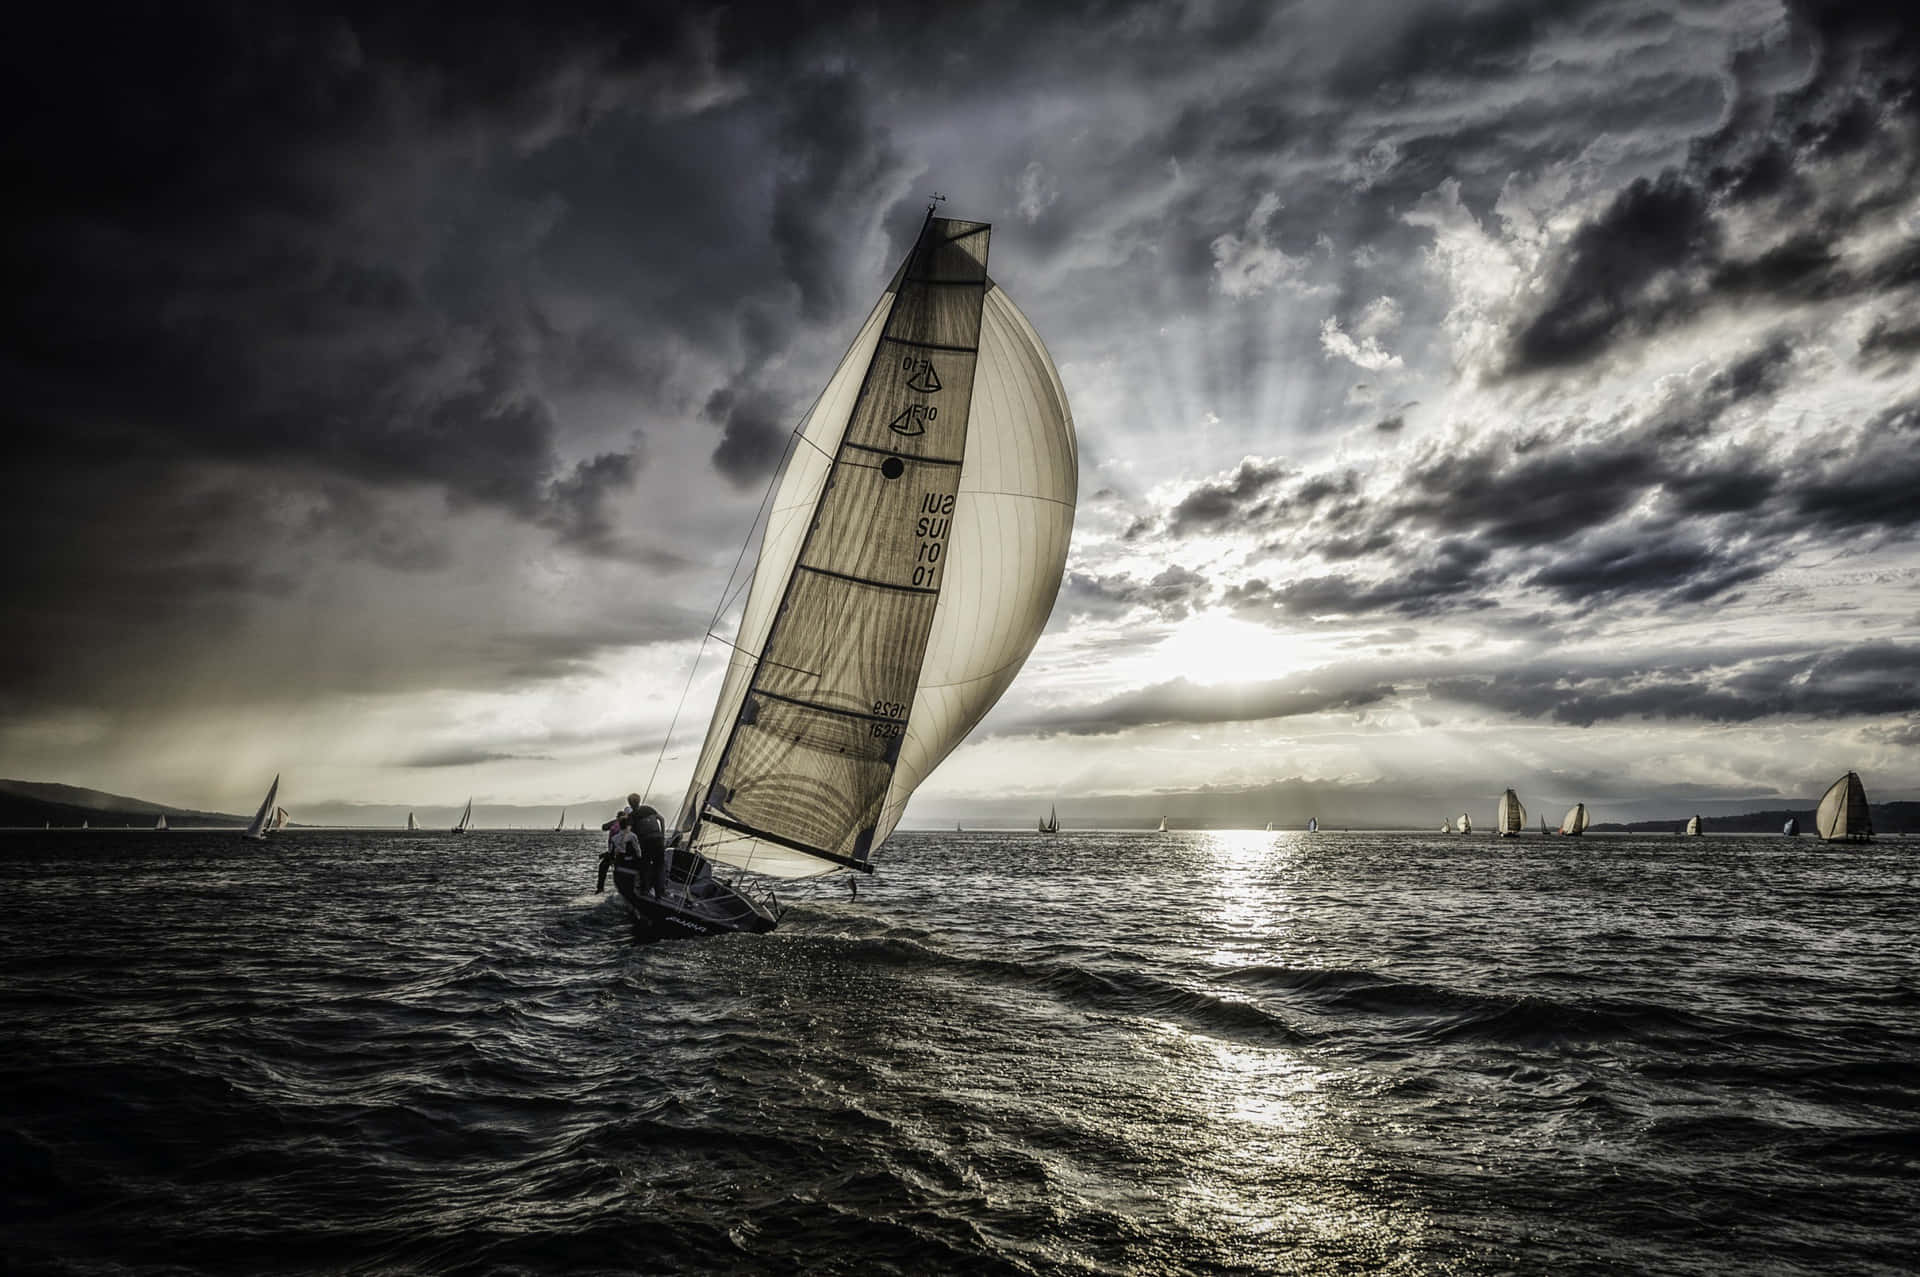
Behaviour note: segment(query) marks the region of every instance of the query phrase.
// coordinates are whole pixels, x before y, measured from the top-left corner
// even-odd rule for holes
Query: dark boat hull
[[[778,920],[760,911],[742,895],[716,881],[709,885],[710,894],[697,898],[687,894],[682,883],[673,882],[664,896],[657,898],[637,889],[638,871],[629,865],[615,865],[613,875],[616,887],[627,906],[638,938],[644,941],[741,933],[756,934],[774,931]]]

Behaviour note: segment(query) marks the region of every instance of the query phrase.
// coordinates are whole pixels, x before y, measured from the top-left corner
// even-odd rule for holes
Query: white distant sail
[[[555,831],[564,831],[564,820],[566,812],[566,808],[563,808],[558,821],[555,827]]]
[[[276,775],[262,803],[244,833],[244,837],[255,840],[262,840],[269,830],[274,811],[280,777]]]
[[[1156,831],[1160,833],[1165,833],[1169,831],[1166,819],[1164,815],[1160,820]]]
[[[1057,834],[1059,830],[1056,808],[1050,806],[1049,817],[1039,825],[1038,832],[1045,834]]]
[[[1309,832],[1317,832],[1319,828],[1317,817],[1310,817],[1306,827]]]
[[[1796,817],[1789,817],[1783,828],[1783,835],[1791,837],[1799,836],[1799,825]]]
[[[268,824],[269,831],[278,831],[284,829],[290,821],[290,815],[284,807],[276,807]]]
[[[1467,834],[1472,832],[1472,823],[1469,815],[1463,812],[1458,821],[1458,833]]]
[[[1449,819],[1443,818],[1439,830],[1442,834],[1454,832],[1454,828],[1453,824]]]
[[[1588,812],[1583,802],[1577,802],[1566,814],[1559,831],[1562,835],[1579,835],[1584,833],[1589,824]]]
[[[1686,836],[1701,836],[1703,832],[1702,821],[1699,815],[1695,813],[1686,824],[1684,832]]]
[[[82,823],[80,828],[84,830],[89,827],[87,819],[83,819]]]
[[[409,811],[405,827],[407,831],[412,832],[417,831],[418,828],[414,813]]]
[[[1265,824],[1264,831],[1267,832],[1273,832],[1273,823],[1270,821]]]
[[[717,861],[777,877],[807,877],[840,866],[864,868],[895,828],[912,793],[985,714],[1016,676],[1048,618],[1061,580],[1077,496],[1077,452],[1064,389],[1043,344],[1023,314],[986,274],[988,225],[932,217],[809,414],[775,493],[730,663],[677,825],[691,848]]]
[[[470,797],[457,824],[449,832],[456,833],[463,833],[467,831],[471,820],[472,812],[472,798]]]
[[[1496,816],[1496,832],[1502,837],[1516,835],[1525,827],[1527,817],[1526,810],[1513,789],[1507,788],[1499,801]]]
[[[1863,841],[1874,837],[1867,797],[1857,773],[1850,771],[1831,786],[1821,800],[1816,815],[1816,827],[1821,838],[1828,841],[1842,840]]]
[[[158,817],[154,826],[154,831],[167,831],[169,827],[167,821],[166,817],[163,812]]]

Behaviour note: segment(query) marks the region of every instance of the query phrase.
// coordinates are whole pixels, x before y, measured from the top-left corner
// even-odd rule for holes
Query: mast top
[[[930,194],[927,212],[929,217],[933,214],[938,204],[946,202],[948,198],[943,194],[936,191]]]

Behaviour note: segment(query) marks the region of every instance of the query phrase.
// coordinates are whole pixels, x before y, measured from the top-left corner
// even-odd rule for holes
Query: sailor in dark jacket
[[[640,860],[639,885],[656,897],[664,895],[668,886],[669,856],[663,820],[655,809],[646,804],[636,808],[632,818],[632,829],[639,843]]]

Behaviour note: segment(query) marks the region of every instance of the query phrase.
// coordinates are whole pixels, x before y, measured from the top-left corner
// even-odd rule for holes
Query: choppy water
[[[79,1272],[1458,1272],[1909,1272],[1920,1254],[1920,842],[1841,848],[1778,838],[1521,840],[1385,834],[902,835],[854,903],[837,883],[797,906],[774,935],[633,946],[614,898],[591,895],[597,834],[287,834],[266,846],[179,832],[0,836],[0,1232],[12,1270]]]

